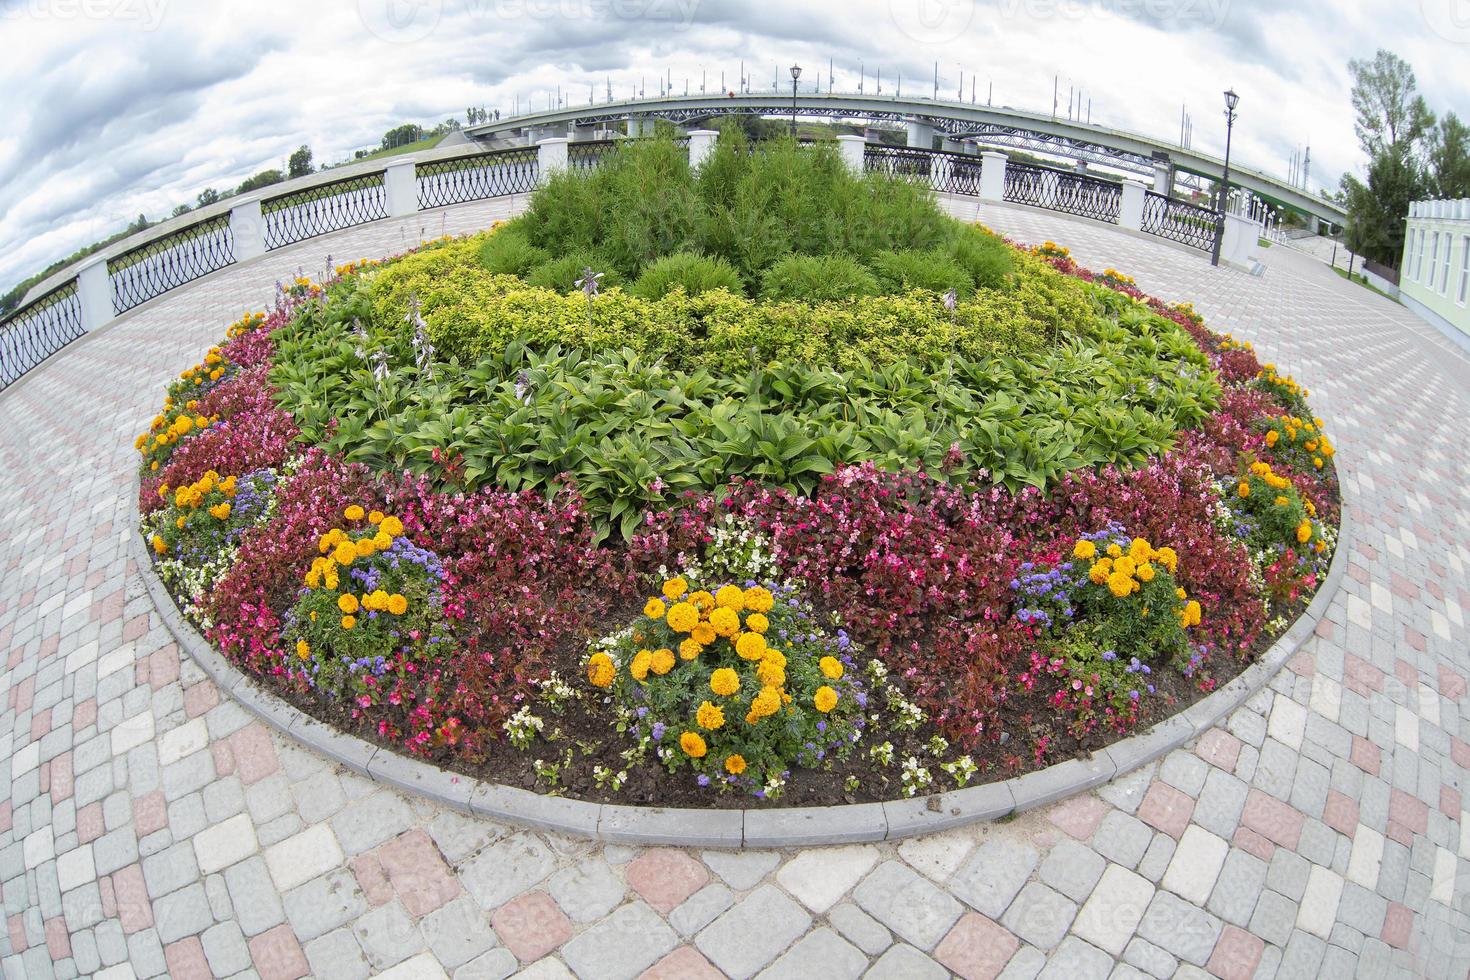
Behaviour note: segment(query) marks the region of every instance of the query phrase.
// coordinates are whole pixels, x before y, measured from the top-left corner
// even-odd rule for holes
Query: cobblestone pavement
[[[1465,977],[1470,963],[1470,815],[1464,812],[1470,733],[1465,729],[1470,498],[1463,432],[1470,417],[1470,361],[1404,310],[1336,277],[1319,262],[1280,247],[1265,252],[1265,277],[1211,269],[1201,257],[1087,222],[967,203],[956,208],[1026,241],[1060,240],[1086,265],[1126,269],[1151,293],[1194,301],[1215,327],[1235,332],[1309,386],[1336,442],[1358,529],[1343,587],[1315,636],[1273,683],[1196,744],[1099,790],[1013,820],[895,844],[737,853],[605,846],[466,818],[345,773],[262,727],[221,695],[171,643],[126,556],[134,433],[155,410],[164,384],[246,309],[264,307],[276,276],[399,249],[417,238],[482,226],[496,208],[484,205],[352,230],[301,245],[177,291],[79,344],[1,397],[0,651],[8,658],[0,687],[0,871],[6,920],[0,951],[6,977],[80,976],[441,977],[734,977],[1122,976],[1325,977],[1417,975]]]

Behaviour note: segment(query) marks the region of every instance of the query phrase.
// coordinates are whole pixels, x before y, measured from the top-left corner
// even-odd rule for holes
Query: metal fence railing
[[[63,285],[16,312],[13,316],[0,321],[0,391],[15,382],[40,363],[85,333],[75,281]]]
[[[107,267],[113,286],[115,312],[122,313],[165,292],[233,263],[235,259],[233,236],[229,222],[229,214],[225,213],[175,231],[125,252],[108,261]]]
[[[360,174],[331,183],[309,187],[262,201],[265,247],[273,249],[352,226],[388,217],[384,173]]]
[[[535,146],[492,151],[472,156],[430,162],[416,166],[419,209],[430,209],[511,194],[528,193],[534,189],[539,171]]]
[[[1219,214],[1213,210],[1147,190],[1145,195],[1141,228],[1145,232],[1208,252],[1212,250],[1219,227]]]
[[[1002,199],[1007,202],[1028,205],[1113,223],[1118,221],[1121,198],[1121,184],[1090,176],[1034,164],[1007,161]]]

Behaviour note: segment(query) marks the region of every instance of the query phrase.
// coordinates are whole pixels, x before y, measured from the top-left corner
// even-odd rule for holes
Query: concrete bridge
[[[1059,155],[1150,178],[1156,192],[1168,194],[1182,175],[1219,181],[1224,167],[1222,159],[1149,136],[1014,108],[904,96],[804,92],[796,94],[795,111],[798,116],[853,120],[900,122],[906,125],[909,145],[932,148],[935,136],[951,142],[945,148],[1005,147]],[[629,135],[640,135],[655,119],[693,125],[716,115],[739,113],[789,117],[794,109],[792,95],[775,92],[726,94],[676,95],[573,106],[503,118],[466,128],[467,136],[484,141],[529,141],[555,136],[590,140],[602,131],[626,124]],[[1347,213],[1340,205],[1291,185],[1286,179],[1232,164],[1230,181],[1263,201],[1333,225],[1344,225]]]

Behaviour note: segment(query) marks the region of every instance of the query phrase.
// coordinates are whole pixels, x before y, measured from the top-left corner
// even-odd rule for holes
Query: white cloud
[[[794,59],[822,76],[835,58],[839,88],[855,85],[859,61],[883,74],[885,90],[930,91],[937,60],[944,93],[954,94],[961,69],[1001,104],[1048,110],[1058,74],[1064,103],[1069,84],[1091,97],[1093,121],[1166,138],[1176,134],[1181,104],[1192,113],[1196,148],[1223,149],[1220,91],[1230,85],[1243,95],[1232,158],[1280,174],[1292,149],[1310,141],[1316,184],[1335,185],[1338,174],[1361,163],[1352,132],[1346,61],[1386,46],[1409,60],[1435,110],[1466,105],[1470,84],[1463,70],[1470,38],[1457,35],[1451,0],[1275,3],[1269,0],[837,0],[777,4],[740,0],[325,0],[310,4],[265,0],[250,4],[169,0],[0,0],[0,35],[8,42],[0,73],[9,124],[0,131],[0,290],[143,213],[157,219],[207,186],[229,187],[309,142],[319,162],[341,160],[399,122],[433,123],[475,104],[507,110],[518,100],[542,105],[557,86],[578,101],[610,82],[619,97],[671,70],[679,91],[687,79],[735,87],[741,57],[756,85],[765,86]]]

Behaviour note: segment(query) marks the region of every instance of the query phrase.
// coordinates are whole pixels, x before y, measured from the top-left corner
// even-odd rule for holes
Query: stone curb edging
[[[463,812],[533,828],[624,844],[726,849],[800,847],[894,840],[1002,818],[1064,799],[1134,771],[1201,736],[1265,686],[1312,635],[1337,592],[1346,567],[1352,529],[1344,482],[1339,481],[1343,499],[1337,546],[1327,574],[1305,613],[1254,663],[1214,693],[1145,732],[1116,742],[1086,758],[1072,759],[1004,781],[910,799],[847,805],[762,810],[660,808],[595,803],[550,796],[462,776],[393,752],[341,732],[295,708],[236,669],[188,622],[153,568],[153,560],[135,523],[128,533],[130,549],[153,603],[176,642],[217,686],[258,719],[339,764],[366,777]],[[132,480],[134,503],[138,497],[139,479]]]

